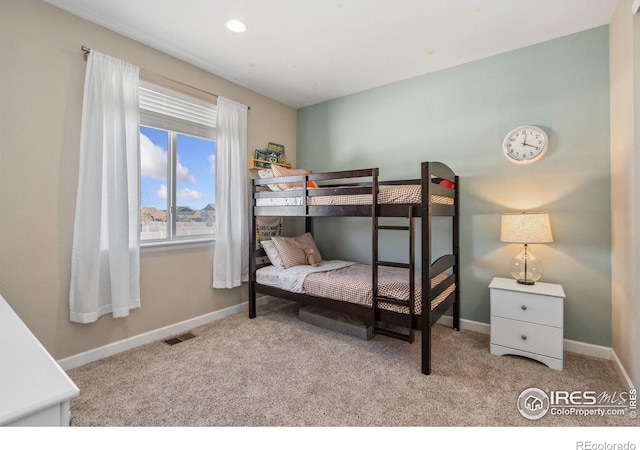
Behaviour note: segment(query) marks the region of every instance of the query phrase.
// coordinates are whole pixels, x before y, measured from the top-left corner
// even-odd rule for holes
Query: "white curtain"
[[[139,282],[139,157],[138,150],[139,128],[138,103],[139,68],[92,50],[88,56],[84,88],[78,185],[73,241],[70,295],[70,319],[75,322],[87,323],[96,321],[101,315],[112,313],[114,317],[128,316],[130,310],[140,306]]]
[[[247,106],[219,96],[217,103],[216,177],[216,213],[217,229],[213,265],[213,288],[233,288],[248,280],[248,244],[247,153]]]

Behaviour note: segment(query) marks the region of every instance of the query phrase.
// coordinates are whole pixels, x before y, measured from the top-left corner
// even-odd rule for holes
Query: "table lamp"
[[[523,248],[516,256],[511,259],[509,266],[511,274],[520,284],[532,285],[542,277],[542,262],[534,256],[528,248],[528,244],[553,242],[553,240],[548,213],[530,212],[523,212],[521,213],[507,213],[502,215],[501,222],[501,232],[500,239],[502,242],[523,244]]]

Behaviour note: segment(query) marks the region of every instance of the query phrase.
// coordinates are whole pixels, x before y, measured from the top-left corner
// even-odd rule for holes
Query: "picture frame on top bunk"
[[[420,178],[379,182],[379,169],[363,169],[273,178],[255,179],[250,181],[251,200],[250,211],[254,226],[257,216],[304,216],[306,232],[312,231],[312,218],[317,217],[371,217],[373,227],[371,284],[374,294],[370,305],[357,304],[342,300],[288,291],[256,281],[258,270],[263,270],[271,264],[257,264],[255,258],[249,258],[249,318],[256,317],[256,292],[296,301],[303,305],[313,305],[367,319],[375,326],[379,322],[421,330],[421,372],[427,375],[431,373],[431,328],[445,312],[452,311],[452,328],[458,331],[460,314],[459,259],[459,177],[445,164],[438,162],[423,162],[420,166]],[[408,313],[394,311],[383,306],[396,299],[376,298],[378,266],[393,264],[378,260],[378,247],[377,230],[382,229],[397,229],[379,226],[378,219],[383,217],[405,217],[422,220],[419,239],[421,250],[422,276],[417,276],[415,282],[419,283],[422,298],[429,301],[430,306],[416,316],[409,306]],[[451,218],[452,253],[433,259],[432,248],[432,217],[443,216]],[[418,198],[413,197],[396,203],[387,203],[385,192],[396,187],[404,191],[418,193]],[[300,183],[301,189],[285,192],[266,192],[262,190],[263,186],[285,181]],[[264,251],[250,244],[254,252],[253,256],[264,255]],[[290,197],[284,205],[272,202],[284,196]],[[319,188],[307,189],[306,181],[315,181]],[[413,331],[408,335],[394,336],[413,342]],[[411,264],[406,267],[415,267],[415,252],[410,251]],[[358,198],[368,198],[365,202],[350,202],[354,195]],[[388,334],[381,328],[377,328],[377,334]],[[321,200],[331,196],[331,202],[326,203]],[[263,204],[268,199],[271,203]],[[252,234],[250,241],[256,237]]]

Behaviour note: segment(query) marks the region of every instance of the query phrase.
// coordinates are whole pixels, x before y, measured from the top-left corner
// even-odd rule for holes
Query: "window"
[[[140,221],[142,242],[174,242],[214,238],[216,230],[215,185],[215,130],[216,110],[214,105],[141,81],[140,90],[140,180],[141,202]]]

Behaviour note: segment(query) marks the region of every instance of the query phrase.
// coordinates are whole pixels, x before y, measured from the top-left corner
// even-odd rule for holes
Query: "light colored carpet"
[[[546,416],[536,422],[522,417],[516,407],[517,398],[525,388],[536,387],[545,390],[592,390],[598,392],[623,392],[612,362],[565,352],[564,371],[556,371],[529,359],[489,354],[489,335],[463,330],[457,332],[437,324],[433,329],[433,351],[432,374],[427,376],[420,374],[420,338],[412,344],[382,336],[366,341],[308,324],[298,320],[298,304],[276,299],[258,308],[258,318],[250,320],[244,312],[192,330],[196,337],[173,346],[159,341],[68,371],[80,390],[80,396],[72,402],[72,426],[337,426],[348,427],[371,426],[395,427],[400,426],[637,426],[637,421],[624,417]]]

